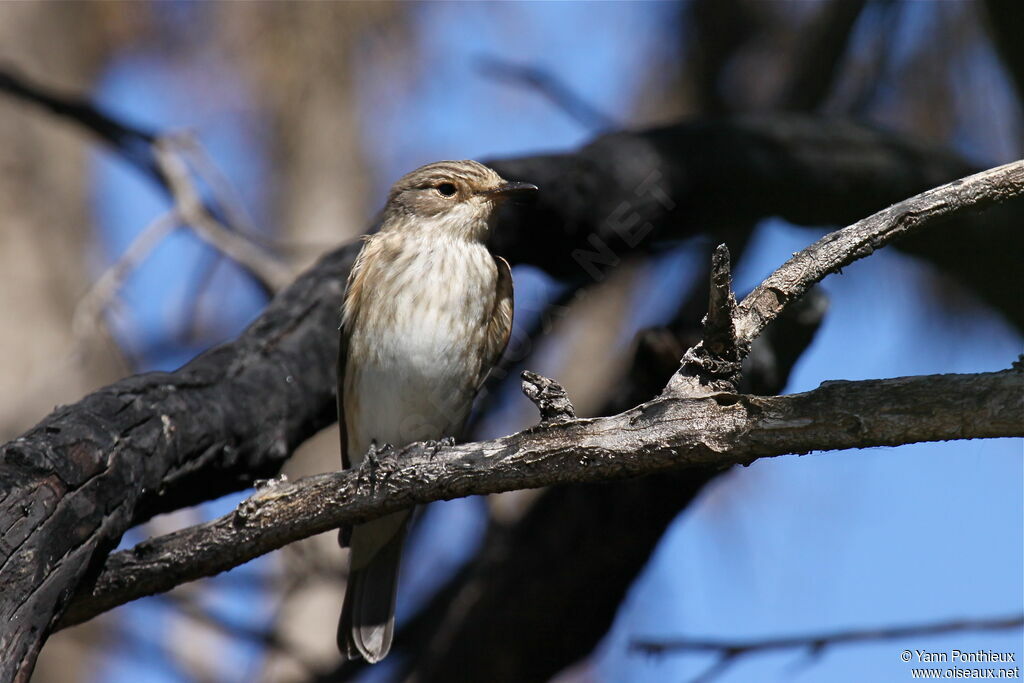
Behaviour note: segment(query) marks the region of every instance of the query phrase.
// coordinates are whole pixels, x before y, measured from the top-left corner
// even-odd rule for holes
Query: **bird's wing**
[[[344,404],[345,380],[349,343],[350,329],[354,323],[353,316],[344,314],[349,306],[355,305],[353,302],[360,297],[362,290],[362,280],[359,275],[365,260],[367,244],[372,240],[371,236],[362,236],[364,244],[351,268],[346,284],[342,314],[342,323],[340,327],[336,382],[337,394],[337,408],[340,437],[340,448],[342,465],[343,469],[348,469],[352,466],[348,451],[348,438]]]
[[[343,402],[345,378],[345,370],[348,348],[348,334],[343,324],[339,336],[339,347],[337,363],[337,408],[340,437],[340,448],[342,468],[348,470],[351,466],[347,451],[347,428]]]
[[[487,327],[482,358],[482,363],[477,380],[477,386],[481,386],[491,369],[500,359],[507,345],[511,334],[514,310],[513,283],[510,266],[506,260],[499,256],[494,256],[498,274],[495,302]]]

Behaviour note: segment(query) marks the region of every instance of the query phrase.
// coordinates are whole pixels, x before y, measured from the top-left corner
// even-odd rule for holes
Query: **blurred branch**
[[[616,126],[616,122],[611,118],[586,101],[566,84],[549,71],[533,65],[517,64],[492,56],[485,56],[478,57],[478,66],[482,73],[491,77],[535,90],[580,124],[593,132],[609,129]]]
[[[281,639],[274,631],[253,627],[227,619],[217,614],[210,608],[203,606],[194,596],[175,593],[168,593],[161,596],[172,607],[188,618],[207,626],[229,637],[243,640],[286,656],[297,664],[307,672],[315,672],[316,666],[301,656],[295,649]]]
[[[127,276],[141,264],[153,249],[179,226],[181,218],[175,210],[158,217],[138,234],[112,265],[106,269],[79,301],[74,310],[72,321],[73,334],[80,341],[92,334],[97,334],[103,323],[102,316],[115,299]]]
[[[986,619],[967,619],[916,625],[844,631],[746,641],[736,641],[684,638],[662,639],[636,639],[631,644],[631,649],[647,654],[656,655],[691,652],[717,654],[718,658],[710,668],[693,681],[708,681],[721,674],[741,657],[778,650],[806,650],[811,657],[817,657],[827,648],[840,645],[889,640],[926,637],[949,633],[968,632],[981,632],[1018,629],[1024,627],[1024,614]]]
[[[112,148],[115,152],[158,184],[163,185],[165,181],[158,166],[152,147],[158,138],[154,132],[121,122],[86,99],[60,93],[32,82],[28,79],[14,73],[13,68],[0,68],[0,92],[41,107],[60,117],[67,119],[87,129]]]
[[[86,99],[58,93],[14,74],[11,70],[0,69],[0,92],[41,107],[80,126],[96,135],[120,156],[155,182],[172,197],[184,222],[188,223],[199,237],[233,260],[250,273],[269,295],[291,281],[292,274],[269,253],[235,229],[250,225],[233,192],[225,192],[228,184],[221,174],[215,173],[207,178],[214,189],[224,194],[214,207],[207,206],[195,187],[183,155],[187,155],[208,173],[215,167],[196,140],[186,135],[161,135],[124,123]],[[227,224],[215,217],[220,214],[228,216]]]
[[[247,271],[270,293],[280,290],[292,280],[293,275],[288,268],[241,233],[228,227],[213,216],[204,203],[192,181],[187,164],[178,151],[178,144],[173,137],[159,138],[154,147],[156,156],[181,219],[191,227],[197,236],[234,261]]]
[[[779,96],[779,106],[784,109],[800,111],[811,111],[818,108],[827,98],[836,80],[851,36],[867,0],[829,0],[819,4],[820,8],[808,27],[799,32],[789,77]]]
[[[575,153],[497,160],[490,162],[504,177],[529,178],[542,189],[533,208],[507,207],[501,229],[492,234],[493,249],[515,263],[533,263],[557,278],[600,280],[628,254],[650,250],[670,240],[681,240],[714,228],[718,241],[734,242],[759,220],[772,215],[795,224],[815,226],[848,224],[907,197],[979,170],[954,155],[855,124],[793,115],[774,115],[710,121],[697,121],[634,133],[619,132],[601,136]],[[1018,228],[1024,217],[1024,197],[986,214],[983,221],[966,214],[928,233],[925,239],[902,239],[899,249],[928,260],[969,288],[1018,327],[1024,330],[1024,303],[1017,294],[1017,275],[1024,234]]]
[[[987,11],[989,21],[987,23],[996,48],[1016,88],[1018,103],[1024,109],[1024,42],[1020,38],[1021,27],[1024,27],[1024,5],[1014,0],[985,0],[984,6]]]
[[[345,525],[365,522],[413,505],[453,498],[569,483],[600,482],[688,467],[719,468],[785,454],[955,439],[1024,436],[1024,419],[1015,405],[1024,387],[1024,372],[1013,370],[973,375],[938,375],[852,382],[829,382],[810,392],[778,397],[720,394],[696,400],[675,394],[671,386],[657,399],[614,417],[548,423],[502,439],[440,448],[420,443],[385,452],[371,467],[329,473],[264,487],[225,517],[147,541],[108,557],[99,576],[83,585],[59,626],[74,625],[122,603],[237,566],[286,544]]]
[[[731,62],[756,35],[762,33],[762,20],[756,3],[743,0],[692,0],[686,4],[686,17],[679,24],[685,29],[684,44],[686,49],[685,70],[694,100],[694,109],[701,115],[723,114],[731,110],[732,106],[724,92],[723,81]]]
[[[184,132],[162,137],[163,141],[173,142],[173,151],[195,168],[198,174],[210,187],[217,199],[217,206],[223,211],[227,225],[242,232],[255,239],[258,232],[238,190],[222,172],[195,135]]]
[[[177,152],[177,140],[158,139],[154,144],[160,176],[165,179],[176,200],[176,208],[158,217],[140,232],[112,265],[107,268],[75,307],[72,322],[73,335],[80,340],[89,335],[97,334],[102,322],[102,315],[114,301],[125,280],[145,259],[155,247],[183,223],[190,225],[198,236],[214,246],[218,253],[228,256],[256,277],[266,291],[277,291],[293,278],[290,271],[239,233],[231,230],[212,217],[205,209],[192,182],[186,165]]]

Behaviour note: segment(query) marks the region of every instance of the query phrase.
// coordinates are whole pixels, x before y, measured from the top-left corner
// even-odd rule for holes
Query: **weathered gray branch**
[[[96,392],[72,406],[61,407],[20,438],[0,448],[0,563],[5,599],[0,602],[0,679],[28,678],[40,647],[87,570],[102,560],[128,527],[150,516],[243,488],[256,478],[272,476],[297,445],[331,421],[333,413],[333,357],[340,290],[356,247],[333,252],[279,296],[240,339],[205,354],[177,372],[133,376]],[[498,253],[545,268],[557,276],[599,276],[627,253],[641,250],[654,241],[689,236],[709,225],[746,232],[760,218],[776,214],[801,224],[840,223],[966,171],[966,163],[947,154],[855,125],[793,116],[690,123],[655,130],[605,135],[575,153],[491,162],[507,176],[529,179],[545,187],[539,203],[527,213],[510,211],[497,231]],[[139,141],[92,108],[51,96],[28,95],[24,86],[0,75],[0,90],[34,101],[93,130],[131,159],[138,159]],[[993,268],[983,269],[986,277],[967,280],[1016,321],[1019,302],[1002,287],[989,287]],[[1008,250],[989,247],[977,263],[999,262]],[[1002,232],[996,242],[1017,234]]]
[[[684,367],[698,375],[704,383],[733,376],[739,363],[749,351],[751,342],[791,303],[828,275],[855,261],[870,255],[877,249],[926,225],[932,226],[952,216],[971,210],[980,210],[1024,196],[1024,159],[980,172],[921,193],[842,229],[830,233],[794,255],[759,285],[737,306],[732,296],[728,251],[722,244],[713,255],[711,293],[703,340],[684,354]]]
[[[815,409],[830,414],[819,422],[814,411],[789,417],[802,424],[796,429],[784,420],[777,429],[759,421],[748,412],[764,401],[799,401],[799,397],[760,399],[723,393],[687,401],[687,383],[673,381],[661,398],[615,417],[543,426],[513,437],[431,453],[424,459],[422,449],[408,448],[377,489],[380,472],[368,482],[369,492],[352,489],[351,480],[360,480],[360,473],[333,475],[334,494],[346,492],[327,506],[316,496],[305,503],[313,510],[286,508],[268,515],[257,501],[279,499],[296,485],[257,495],[230,517],[170,537],[172,552],[159,551],[155,566],[149,558],[154,543],[111,557],[85,603],[100,611],[125,601],[223,570],[296,539],[400,509],[411,504],[446,498],[579,481],[600,481],[685,466],[718,467],[784,453],[905,443],[924,440],[1024,435],[1024,420],[1017,411],[1024,386],[1017,369],[991,376],[1005,378],[991,387],[964,385],[939,386],[946,376],[882,381],[894,396],[875,395],[875,403],[856,408],[857,393],[827,397],[829,384],[812,393],[825,404]],[[788,305],[829,272],[866,255],[911,228],[956,211],[981,207],[1024,192],[1024,162],[1016,162],[928,191],[826,237],[797,254],[750,294],[734,313],[729,286],[727,250],[717,250],[709,321],[712,331],[730,328],[719,319],[723,316],[755,322],[740,338],[745,346]],[[885,433],[864,428],[869,420],[882,420],[906,382],[933,382],[933,398],[918,394],[918,419],[903,421],[910,406],[896,404],[900,425],[911,430],[887,442]],[[666,405],[707,406],[709,401],[720,409],[719,414],[687,410],[671,415],[663,411]],[[276,521],[257,538],[244,521],[258,514]],[[63,623],[76,623],[97,613],[75,606]],[[392,487],[384,500],[377,497],[394,477],[410,482],[411,491]],[[984,402],[991,389],[1001,389],[1001,415]],[[457,482],[446,482],[445,472],[431,474],[427,469],[450,462]],[[144,580],[135,575],[134,564],[141,553],[143,566],[156,567]],[[827,425],[834,432],[806,440],[814,425]],[[215,548],[209,556],[195,556],[184,548]],[[575,459],[582,471],[556,460],[559,454]],[[174,557],[184,556],[185,567],[173,568]],[[740,417],[731,413],[735,406],[747,406]],[[967,411],[964,400],[982,401]],[[226,547],[243,548],[240,559]],[[793,443],[777,436],[799,434]],[[763,437],[762,451],[752,446]],[[564,434],[567,425],[581,431]],[[942,401],[957,405],[952,413]],[[772,306],[763,305],[768,291]],[[137,593],[122,590],[128,583]],[[624,436],[632,446],[621,446]],[[223,547],[215,538],[226,538]]]
[[[843,229],[830,233],[795,255],[747,296],[738,307],[736,326],[741,345],[750,342],[781,312],[788,302],[800,296],[810,287],[828,275],[855,261],[870,255],[877,249],[926,225],[930,225],[966,210],[979,210],[1024,195],[1024,159],[980,172],[927,191],[890,207]]]
[[[786,454],[942,440],[1024,436],[1024,372],[1014,370],[972,375],[939,375],[853,382],[829,382],[810,392],[775,398],[721,393],[699,398],[681,398],[671,392],[616,416],[547,424],[504,438],[437,449],[419,444],[381,456],[375,467],[325,474],[267,487],[218,520],[144,542],[109,557],[99,577],[75,597],[61,626],[79,623],[124,602],[224,571],[289,543],[331,529],[376,518],[414,504],[556,484],[605,481],[688,467],[720,468]]]
[[[682,372],[672,380],[676,391],[699,395],[706,385],[721,391],[723,384],[735,386],[739,365],[750,350],[752,341],[789,305],[828,275],[855,261],[870,255],[877,249],[926,225],[934,225],[949,217],[971,210],[979,210],[1024,196],[1024,159],[984,171],[921,193],[842,229],[832,232],[795,254],[760,284],[737,305],[733,299],[728,249],[721,244],[713,255],[709,307],[703,339],[684,354]]]

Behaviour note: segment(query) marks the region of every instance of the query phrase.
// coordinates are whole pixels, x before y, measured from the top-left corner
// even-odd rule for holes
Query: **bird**
[[[377,232],[367,236],[350,272],[342,306],[337,379],[338,412],[343,468],[358,467],[368,454],[387,446],[398,448],[417,441],[439,442],[459,435],[469,414],[475,395],[506,347],[513,326],[513,283],[509,263],[489,250],[486,242],[494,224],[495,210],[508,198],[533,194],[539,189],[531,183],[506,181],[495,170],[472,160],[429,163],[403,176],[391,187]],[[402,547],[413,510],[405,510],[341,531],[341,543],[350,547],[348,580],[338,630],[338,647],[345,656],[375,664],[389,653],[394,633],[396,595]]]

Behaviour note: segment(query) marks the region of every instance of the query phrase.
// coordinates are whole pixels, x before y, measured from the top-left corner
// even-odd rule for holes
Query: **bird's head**
[[[385,211],[384,229],[400,229],[435,230],[451,237],[481,241],[486,238],[496,208],[506,199],[536,192],[538,188],[530,183],[507,181],[487,166],[471,160],[456,161],[440,161],[423,166],[405,175],[392,186]]]

